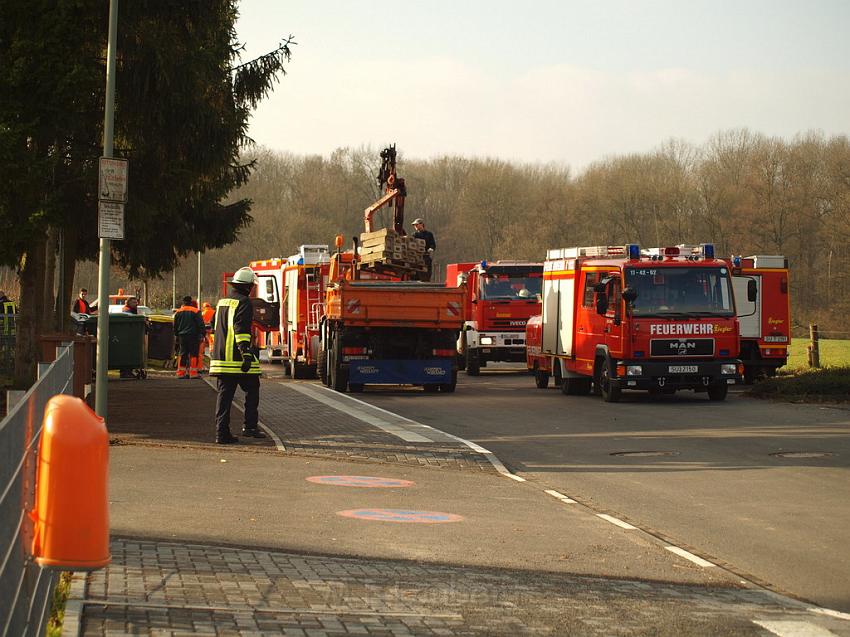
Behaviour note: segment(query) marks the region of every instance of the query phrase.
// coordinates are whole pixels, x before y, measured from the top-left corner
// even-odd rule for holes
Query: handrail
[[[30,555],[33,533],[32,519],[29,515],[34,506],[38,446],[46,403],[55,394],[71,394],[73,390],[73,343],[57,347],[56,360],[49,364],[39,364],[39,378],[19,401],[8,408],[8,413],[0,424],[0,523],[0,635],[43,636],[53,592],[58,580],[58,573],[40,568]]]

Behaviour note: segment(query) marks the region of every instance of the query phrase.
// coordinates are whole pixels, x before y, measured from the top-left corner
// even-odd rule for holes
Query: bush
[[[787,375],[781,375],[763,380],[752,387],[748,393],[755,397],[809,402],[830,401],[841,402],[850,401],[850,366],[836,366],[818,369],[799,370]]]

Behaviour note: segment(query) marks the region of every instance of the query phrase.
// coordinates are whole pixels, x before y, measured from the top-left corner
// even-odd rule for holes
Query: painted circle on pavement
[[[323,476],[314,476],[306,478],[306,480],[313,483],[340,486],[370,488],[401,488],[413,486],[415,482],[407,480],[368,476],[338,475],[325,475]]]
[[[405,523],[434,524],[463,521],[463,516],[442,512],[393,509],[353,509],[337,512],[340,516],[366,520]]]

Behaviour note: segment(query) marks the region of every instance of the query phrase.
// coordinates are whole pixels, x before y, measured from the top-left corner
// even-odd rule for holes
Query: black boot
[[[243,427],[242,435],[252,438],[262,439],[267,438],[266,434],[257,428],[252,428],[248,429]]]
[[[216,438],[216,444],[233,444],[238,443],[239,437],[233,436],[229,431],[223,434],[218,434]]]

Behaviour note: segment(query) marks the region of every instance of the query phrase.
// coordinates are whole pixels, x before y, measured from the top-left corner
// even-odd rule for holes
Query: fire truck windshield
[[[636,296],[632,307],[634,316],[731,316],[735,315],[733,298],[727,269],[722,267],[650,267],[630,267],[625,269],[625,286],[634,290]]]
[[[480,298],[487,300],[508,300],[515,299],[536,300],[540,298],[542,287],[542,278],[538,276],[525,276],[521,275],[513,276],[507,274],[488,275],[481,278]]]

